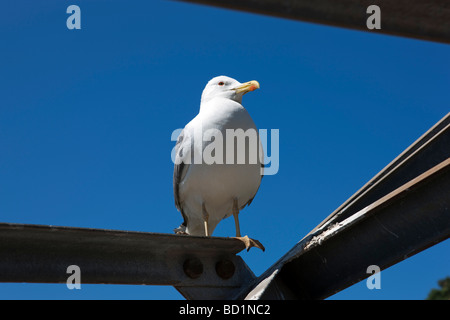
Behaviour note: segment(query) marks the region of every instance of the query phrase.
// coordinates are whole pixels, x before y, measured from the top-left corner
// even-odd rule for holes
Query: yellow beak
[[[233,90],[236,90],[236,93],[242,93],[244,94],[248,92],[253,91],[260,88],[260,84],[255,80],[253,80],[242,84],[238,87]]]

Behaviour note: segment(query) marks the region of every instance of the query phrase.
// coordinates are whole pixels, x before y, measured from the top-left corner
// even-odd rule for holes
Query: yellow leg
[[[204,221],[205,235],[208,236],[209,236],[208,227],[208,223],[209,215],[207,211],[206,210],[205,204],[203,202],[202,207],[202,212]]]
[[[237,198],[234,198],[233,201],[232,213],[234,217],[236,230],[236,238],[242,241],[246,248],[248,252],[251,247],[256,247],[262,250],[262,251],[266,251],[264,247],[258,240],[252,239],[247,236],[241,237],[239,221],[238,216],[239,215],[238,200]]]
[[[236,237],[241,237],[240,230],[239,220],[238,215],[239,215],[238,202],[237,198],[234,198],[233,200],[233,204],[232,213],[234,217],[235,223],[236,233]]]

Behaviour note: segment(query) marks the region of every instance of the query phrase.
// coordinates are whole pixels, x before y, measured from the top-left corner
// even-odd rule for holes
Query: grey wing
[[[250,206],[250,205],[252,202],[256,195],[259,190],[260,184],[258,187],[258,188],[255,193],[253,197],[250,199],[249,200],[246,204],[244,204],[242,208],[239,209],[242,209],[246,206]],[[262,173],[261,171],[261,176],[260,185],[261,183],[264,176],[263,172],[264,168],[264,163],[261,163],[261,167]]]
[[[259,190],[260,185],[264,176],[264,166],[265,168],[264,161],[264,153],[261,141],[259,141],[259,158],[261,169],[261,179],[258,188],[253,196],[247,203],[243,205],[242,209],[246,206],[250,206],[257,193]]]
[[[183,224],[185,227],[187,223],[187,219],[183,211],[182,204],[180,198],[179,190],[179,186],[185,177],[190,165],[189,162],[185,161],[186,158],[189,157],[190,146],[189,139],[187,139],[185,130],[183,130],[178,137],[175,149],[176,156],[175,157],[175,162],[173,176],[173,188],[175,203],[176,208],[180,211],[184,219]]]

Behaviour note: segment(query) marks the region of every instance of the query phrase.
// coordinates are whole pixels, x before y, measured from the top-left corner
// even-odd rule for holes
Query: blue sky
[[[450,90],[450,46],[441,44],[330,27],[178,2],[153,0],[41,1],[16,0],[4,3],[0,12],[0,221],[9,222],[169,233],[183,221],[174,206],[172,190],[171,132],[184,125],[197,114],[202,90],[208,80],[217,75],[228,75],[242,82],[255,79],[261,83],[261,89],[245,96],[243,102],[259,128],[280,130],[280,166],[277,175],[265,177],[254,202],[240,214],[242,232],[260,240],[267,251],[252,250],[240,254],[258,276],[430,127],[449,112]],[[423,299],[439,280],[450,274],[450,242],[446,241],[382,272],[382,290],[368,290],[364,281],[336,295],[333,299]],[[53,299],[182,299],[172,287],[102,285],[82,285],[82,290],[68,290],[64,284],[0,284],[0,298]],[[66,9],[71,3],[81,7],[81,30],[68,30]],[[234,237],[234,220],[229,218],[220,223],[213,235]]]

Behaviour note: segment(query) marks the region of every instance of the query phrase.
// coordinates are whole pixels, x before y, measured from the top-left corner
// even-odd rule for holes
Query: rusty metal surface
[[[450,237],[450,158],[431,169],[342,221],[304,239],[299,243],[240,294],[237,298],[258,299],[323,299],[346,288],[351,285],[368,277],[367,268],[371,265],[377,265],[382,270]]]
[[[243,260],[235,254],[246,248],[241,241],[231,238],[185,236],[165,234],[78,228],[0,223],[0,282],[65,283],[69,275],[66,271],[68,266],[76,265],[81,268],[81,283],[171,285],[188,298],[195,299],[202,298],[188,289],[192,287],[199,289],[208,288],[209,295],[203,298],[221,299],[230,296],[243,285],[252,280],[254,276]]]
[[[197,3],[267,15],[328,25],[378,33],[400,36],[446,43],[450,43],[450,3],[445,0],[418,0],[414,1],[402,0],[319,0],[312,1],[303,0],[181,0],[181,1]],[[365,12],[370,5],[378,5],[381,10],[381,30],[367,30],[366,21],[369,15]]]

